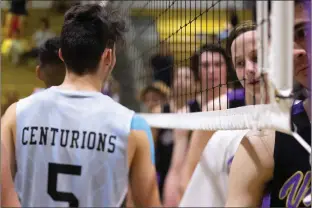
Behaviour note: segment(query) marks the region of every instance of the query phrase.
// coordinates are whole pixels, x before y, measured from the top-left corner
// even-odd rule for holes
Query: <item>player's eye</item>
[[[251,60],[255,63],[257,63],[257,55],[255,55],[251,57]]]
[[[236,67],[244,67],[245,66],[245,62],[243,60],[240,60],[236,61],[236,65],[235,63]]]
[[[308,35],[309,29],[307,26],[302,26],[304,27],[299,28],[294,31],[295,35],[295,41],[301,41],[305,40]]]

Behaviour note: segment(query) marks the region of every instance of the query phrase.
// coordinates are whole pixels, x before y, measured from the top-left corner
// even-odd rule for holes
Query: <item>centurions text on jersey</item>
[[[50,127],[41,127],[33,126],[31,127],[24,127],[22,131],[22,139],[21,141],[23,145],[49,145],[53,146],[58,145],[62,147],[68,147],[78,149],[87,149],[91,150],[95,149],[99,151],[111,153],[115,152],[117,136],[99,132],[70,130],[65,129],[61,129]]]

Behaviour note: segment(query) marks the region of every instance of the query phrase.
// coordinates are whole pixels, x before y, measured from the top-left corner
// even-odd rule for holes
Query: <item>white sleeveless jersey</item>
[[[16,149],[17,171],[15,179],[15,185],[23,207],[115,207],[121,205],[126,195],[128,184],[128,162],[127,153],[128,137],[134,112],[122,106],[103,94],[95,92],[79,92],[62,90],[57,87],[53,87],[20,100],[17,104]]]
[[[233,131],[226,130],[222,131],[218,131],[211,137],[204,150],[200,160],[196,167],[196,168],[188,185],[184,195],[180,203],[180,207],[224,207],[225,203],[228,185],[228,181],[229,169],[234,155],[242,139],[247,133],[250,130],[237,130]]]

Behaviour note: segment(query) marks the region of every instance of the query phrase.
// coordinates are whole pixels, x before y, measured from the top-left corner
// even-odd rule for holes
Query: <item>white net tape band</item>
[[[291,132],[289,111],[283,112],[278,104],[264,104],[262,105],[254,105],[224,110],[193,113],[171,113],[149,114],[144,113],[140,114],[148,122],[151,127],[159,128],[172,129],[204,130],[230,130],[253,129],[275,129],[280,131],[289,133]]]
[[[237,108],[207,112],[189,113],[170,113],[148,114],[143,113],[139,114],[147,121],[150,126],[155,128],[174,129],[201,130],[213,131],[218,130],[233,130],[256,129],[274,129],[291,135],[303,146],[306,151],[311,152],[311,147],[300,135],[295,132],[292,132],[290,126],[290,115],[288,111],[282,111],[281,105],[276,104],[269,104],[246,106]]]

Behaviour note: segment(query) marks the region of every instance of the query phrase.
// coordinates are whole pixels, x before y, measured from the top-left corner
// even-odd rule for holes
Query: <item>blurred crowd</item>
[[[10,4],[7,12],[4,12],[4,21],[2,21],[2,29],[1,50],[1,59],[7,61],[14,67],[19,66],[24,67],[33,63],[38,64],[38,60],[39,48],[48,40],[54,37],[57,37],[57,33],[51,29],[51,24],[50,17],[47,15],[36,17],[37,20],[36,27],[31,28],[32,33],[31,38],[27,37],[25,33],[25,30],[27,26],[27,20],[29,13],[28,9],[32,1],[28,0],[12,0],[4,3]],[[119,83],[111,76],[107,82],[103,83],[102,93],[108,95],[118,102],[119,102]],[[1,116],[9,106],[20,98],[18,90],[9,90],[3,94],[1,109]],[[76,1],[64,2],[56,0],[58,1],[52,1],[55,12],[63,14],[72,4],[89,4],[96,3],[96,1]],[[43,89],[41,88],[34,88],[34,93]]]

